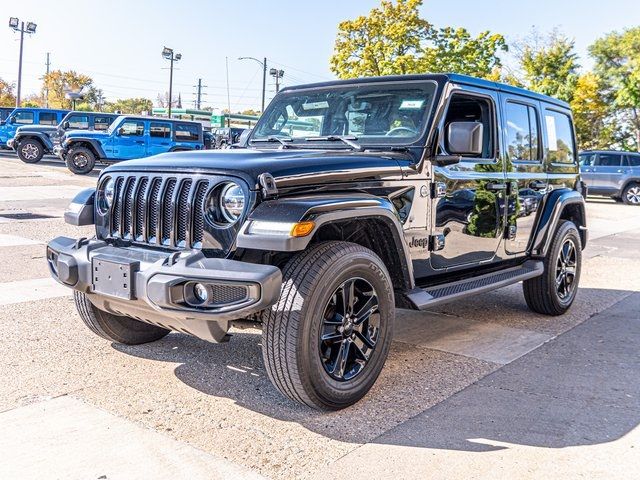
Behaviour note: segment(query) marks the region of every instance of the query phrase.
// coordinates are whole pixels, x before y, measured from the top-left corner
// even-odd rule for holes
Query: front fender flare
[[[14,150],[18,151],[17,150],[19,142],[23,140],[32,138],[38,140],[42,144],[45,151],[50,153],[53,149],[53,142],[49,136],[41,132],[26,132],[28,133],[18,134],[14,137]]]
[[[73,139],[69,139],[64,146],[67,152],[75,145],[82,143],[89,144],[97,154],[97,159],[107,158],[100,142],[94,139],[90,138],[75,138]]]

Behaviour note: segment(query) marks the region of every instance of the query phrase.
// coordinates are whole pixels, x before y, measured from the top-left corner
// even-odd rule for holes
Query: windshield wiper
[[[281,148],[291,148],[291,145],[285,142],[291,142],[293,139],[290,137],[281,137],[272,135],[266,138],[252,139],[251,141],[256,143],[261,142],[276,142],[281,144]]]
[[[330,136],[312,137],[305,137],[304,140],[309,141],[341,141],[350,147],[354,150],[363,152],[364,148],[354,141],[358,138],[354,136],[336,135],[328,135]]]

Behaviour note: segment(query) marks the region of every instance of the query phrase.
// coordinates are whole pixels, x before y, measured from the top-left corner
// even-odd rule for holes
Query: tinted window
[[[127,121],[122,123],[122,124],[119,128],[120,135],[125,136],[143,136],[144,132],[144,122],[134,121]]]
[[[569,116],[563,113],[547,110],[545,113],[545,119],[548,141],[548,157],[551,162],[562,163],[573,163],[575,156],[575,146],[573,136],[572,124]]]
[[[113,120],[111,117],[107,117],[97,116],[94,119],[94,129],[97,130],[107,130],[109,126]]]
[[[196,125],[188,124],[175,124],[175,135],[176,141],[199,141],[199,130]]]
[[[640,155],[627,155],[627,162],[629,166],[636,167],[640,166]]]
[[[580,154],[579,159],[580,165],[586,166],[590,166],[594,164],[596,156],[596,154]]]
[[[596,164],[599,166],[612,167],[616,167],[621,166],[622,162],[622,155],[618,154],[610,154],[600,153]]]
[[[69,124],[69,129],[89,129],[89,120],[87,115],[73,115],[68,117],[67,121]]]
[[[57,120],[57,114],[53,112],[41,112],[39,116],[39,123],[43,125],[57,125],[58,121]]]
[[[537,112],[533,107],[516,103],[508,102],[506,109],[506,120],[507,152],[510,160],[519,160],[530,161],[539,159],[538,152],[538,131]]]
[[[160,123],[152,122],[150,125],[150,136],[158,138],[170,138],[171,132],[171,128],[170,124],[166,123]]]
[[[12,117],[15,119],[15,123],[18,124],[33,124],[34,122],[34,113],[29,111],[20,111],[22,112],[18,112]]]

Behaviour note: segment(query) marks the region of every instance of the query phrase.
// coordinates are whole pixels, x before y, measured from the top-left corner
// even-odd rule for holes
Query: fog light
[[[194,295],[197,300],[203,303],[207,302],[209,298],[209,294],[208,290],[206,286],[200,283],[195,283],[193,289]]]

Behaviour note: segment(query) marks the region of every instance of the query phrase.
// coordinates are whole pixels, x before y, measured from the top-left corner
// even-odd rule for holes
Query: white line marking
[[[58,283],[50,277],[45,278],[0,283],[0,305],[7,305],[19,303],[28,302],[71,295],[72,290]]]
[[[7,247],[16,246],[31,245],[44,244],[41,242],[22,237],[13,235],[4,234],[0,234],[0,247]]]

